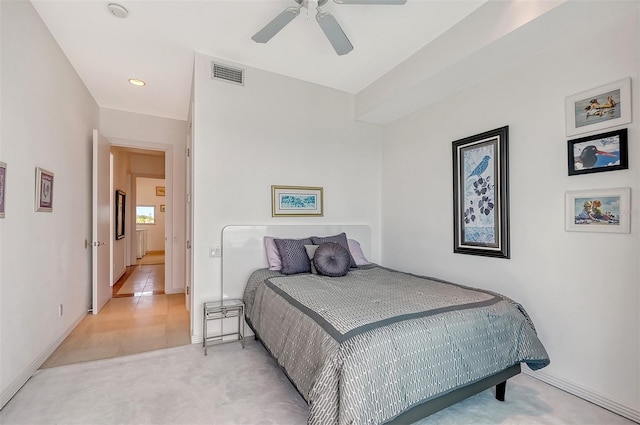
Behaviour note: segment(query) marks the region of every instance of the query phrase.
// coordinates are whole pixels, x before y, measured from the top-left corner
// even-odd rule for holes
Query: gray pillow
[[[344,232],[337,235],[325,237],[318,237],[312,236],[311,239],[314,245],[320,245],[327,242],[332,242],[337,243],[342,246],[346,250],[349,255],[350,261],[350,267],[357,268],[357,264],[356,264],[355,260],[351,254],[349,249],[347,237]]]
[[[301,273],[310,273],[310,264],[304,245],[308,245],[312,244],[311,239],[308,238],[304,239],[273,239],[278,249],[282,262],[282,267],[281,272],[287,275]]]
[[[349,252],[339,244],[334,242],[327,242],[319,245],[313,257],[313,261],[318,274],[331,277],[345,276],[350,268],[350,262],[351,260]]]

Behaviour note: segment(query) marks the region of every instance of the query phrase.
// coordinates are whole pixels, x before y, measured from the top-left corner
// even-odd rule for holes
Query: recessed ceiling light
[[[132,84],[138,86],[145,86],[146,84],[145,82],[139,79],[132,79],[134,78],[127,80]]]

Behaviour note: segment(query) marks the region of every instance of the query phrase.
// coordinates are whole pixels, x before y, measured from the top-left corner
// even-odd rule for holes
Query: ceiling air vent
[[[230,67],[226,65],[216,64],[218,63],[212,63],[212,79],[224,80],[225,81],[241,85],[244,85],[244,70],[242,69]]]

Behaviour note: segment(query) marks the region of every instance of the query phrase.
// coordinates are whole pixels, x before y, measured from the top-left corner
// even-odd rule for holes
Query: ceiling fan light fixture
[[[144,81],[139,79],[132,78],[128,80],[130,84],[141,87],[146,85],[146,81],[145,83]]]
[[[329,41],[338,55],[344,55],[353,50],[353,46],[337,21],[330,13],[324,12],[321,8],[330,0],[293,0],[298,6],[287,8],[271,21],[263,28],[250,38],[257,43],[266,43],[296,17],[299,15],[302,7],[307,8],[307,19],[309,16],[309,9],[317,8],[316,20]],[[334,0],[335,3],[342,4],[385,5],[402,5],[406,3],[406,0]]]

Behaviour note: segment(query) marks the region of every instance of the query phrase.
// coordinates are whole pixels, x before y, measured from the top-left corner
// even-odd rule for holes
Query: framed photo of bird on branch
[[[567,136],[596,131],[615,126],[626,124],[632,122],[631,105],[631,81],[629,77],[624,79],[575,94],[566,98],[565,104],[566,120],[566,132]]]
[[[509,202],[508,179],[508,125],[476,135],[452,142],[453,155],[454,253],[477,255],[510,259],[509,240]]]
[[[619,130],[576,139],[568,141],[568,176],[617,170],[628,169],[628,160],[627,129]]]

